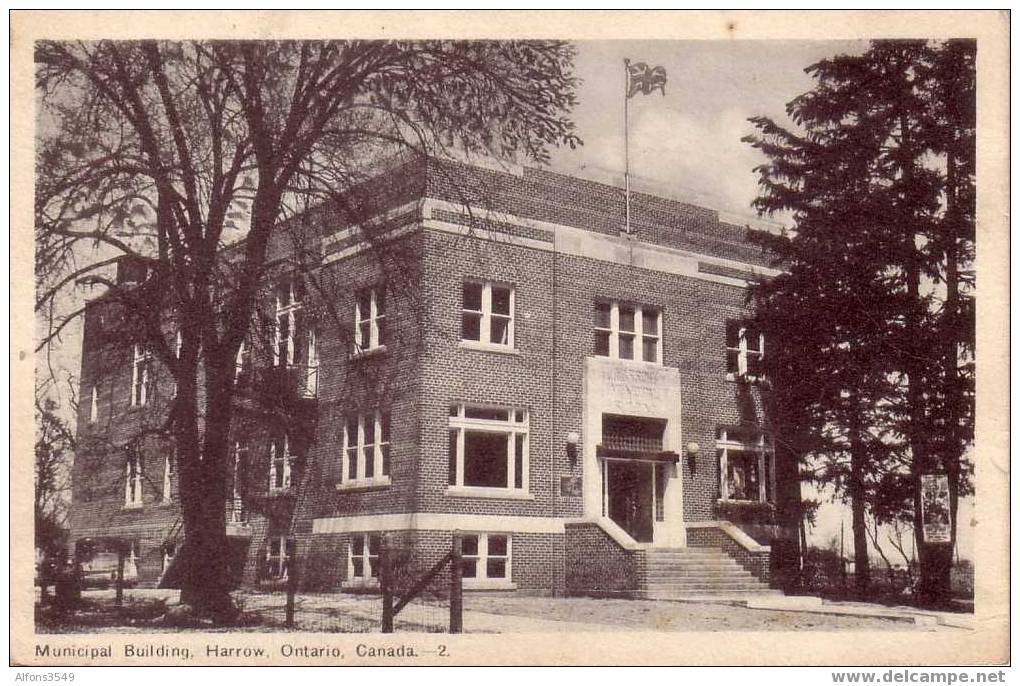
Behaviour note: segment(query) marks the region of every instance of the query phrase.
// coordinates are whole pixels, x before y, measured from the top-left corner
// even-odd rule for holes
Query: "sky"
[[[754,131],[747,118],[763,115],[792,126],[784,111],[788,101],[812,88],[814,82],[803,69],[821,59],[838,54],[864,51],[866,43],[858,41],[770,41],[607,41],[579,43],[575,71],[582,81],[577,92],[579,102],[572,115],[584,144],[578,150],[560,149],[553,151],[551,166],[559,172],[622,185],[624,164],[624,58],[664,67],[668,75],[664,94],[636,95],[629,103],[631,189],[672,197],[718,210],[753,223],[755,216],[750,204],[758,192],[754,167],[765,159],[740,138]],[[849,542],[849,513],[841,506],[829,504],[822,507],[811,540],[822,545],[839,533],[841,522],[845,522]],[[67,331],[61,346],[53,354],[54,364],[77,377],[79,369],[80,326]],[[961,557],[971,557],[972,543],[968,527],[962,526],[959,545]],[[973,503],[961,503],[960,523],[972,520]],[[829,500],[829,496],[806,488],[805,496]]]

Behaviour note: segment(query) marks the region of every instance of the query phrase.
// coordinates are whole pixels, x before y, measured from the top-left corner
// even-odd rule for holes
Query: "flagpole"
[[[629,236],[631,232],[630,219],[630,192],[629,169],[629,87],[629,66],[630,60],[625,57],[624,62],[625,89],[624,112],[625,144],[625,233]]]

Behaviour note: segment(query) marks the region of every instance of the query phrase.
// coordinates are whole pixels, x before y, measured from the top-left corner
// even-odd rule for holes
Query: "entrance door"
[[[653,519],[654,517],[652,463],[622,460],[607,460],[604,464],[607,474],[607,508],[609,517],[638,542],[653,542]]]

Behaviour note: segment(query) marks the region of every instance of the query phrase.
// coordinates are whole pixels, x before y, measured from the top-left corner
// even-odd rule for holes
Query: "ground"
[[[861,605],[832,607],[828,611],[810,612],[751,608],[724,604],[616,599],[530,597],[518,595],[466,595],[463,626],[466,633],[580,632],[625,630],[694,632],[717,631],[792,631],[889,630],[893,631],[960,630],[952,626],[920,625],[890,617],[859,616],[871,608]],[[154,618],[163,613],[138,611],[142,607],[164,601],[171,606],[177,602],[177,591],[133,589],[125,591],[126,620],[99,618],[99,608],[110,609],[113,591],[88,591],[84,596],[92,609],[70,620],[39,625],[40,633],[116,631],[121,632],[175,631]],[[339,594],[302,594],[296,597],[294,630],[357,633],[379,631],[380,601],[378,596]],[[244,614],[244,626],[218,630],[285,631],[285,598],[283,594],[238,593],[236,599]],[[442,600],[415,600],[396,616],[395,629],[400,632],[446,632],[449,615],[448,605]],[[217,630],[209,625],[198,630]],[[838,610],[849,614],[831,614]]]

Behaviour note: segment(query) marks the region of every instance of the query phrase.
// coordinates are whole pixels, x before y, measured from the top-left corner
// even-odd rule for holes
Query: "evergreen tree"
[[[791,132],[765,117],[752,118],[759,134],[746,139],[770,159],[758,169],[761,194],[755,204],[760,214],[791,213],[795,229],[785,236],[755,235],[755,239],[774,252],[785,274],[752,291],[760,323],[783,347],[770,351],[769,372],[773,378],[778,428],[794,438],[793,453],[823,458],[817,477],[852,502],[858,585],[868,584],[866,508],[871,501],[876,517],[907,516],[920,523],[921,475],[944,470],[950,477],[952,521],[961,487],[967,488],[964,448],[971,439],[967,352],[974,319],[960,290],[972,252],[973,113],[973,44],[957,43],[936,46],[920,41],[878,41],[863,54],[826,59],[806,69],[817,80],[816,88],[792,101],[786,111],[800,130]],[[948,591],[948,558],[953,546],[923,546],[922,527],[916,526],[922,573],[920,591],[926,600],[941,600]]]

